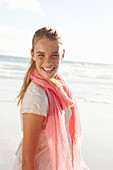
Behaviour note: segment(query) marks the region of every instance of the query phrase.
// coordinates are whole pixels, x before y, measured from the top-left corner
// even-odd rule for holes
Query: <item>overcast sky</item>
[[[62,36],[64,43],[64,47],[66,50],[65,60],[71,60],[87,62],[106,63],[113,63],[113,0],[0,0],[0,54],[18,56],[25,56],[30,57],[31,41],[33,35],[36,30],[44,26],[52,27],[57,29]]]

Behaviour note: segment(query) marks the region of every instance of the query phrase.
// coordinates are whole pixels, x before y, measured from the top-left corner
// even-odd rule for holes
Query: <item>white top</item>
[[[48,143],[46,135],[45,126],[46,128],[46,122],[48,110],[48,99],[46,94],[43,88],[42,88],[38,85],[32,82],[30,82],[23,99],[20,111],[21,124],[21,128],[23,131],[23,122],[22,124],[23,118],[23,113],[32,113],[45,116],[45,118],[44,122],[42,126],[39,142],[38,152],[37,153],[36,160],[36,164],[37,170],[52,170],[50,158],[49,153]],[[63,111],[64,119],[64,121],[68,138],[70,149],[70,154],[71,152],[71,142],[69,132],[69,121],[72,113],[70,108],[68,109],[66,109],[64,113]],[[22,139],[19,145],[16,153],[17,157],[14,168],[14,170],[21,170],[22,168],[22,147],[23,139]]]
[[[38,115],[42,115],[46,117],[47,117],[48,109],[48,99],[46,94],[43,88],[42,88],[38,85],[32,82],[31,82],[28,87],[24,96],[20,110],[21,122],[21,128],[23,131],[22,113],[33,113]],[[46,118],[45,120],[43,125],[47,124],[46,123]],[[42,129],[44,128],[42,125]]]

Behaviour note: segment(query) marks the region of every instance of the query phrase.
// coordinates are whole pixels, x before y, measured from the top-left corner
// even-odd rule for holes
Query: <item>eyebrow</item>
[[[39,52],[35,52],[38,54],[39,53],[45,53],[43,52],[38,51]]]
[[[45,52],[41,52],[39,51],[35,53],[39,54],[37,53],[41,53],[45,54]],[[51,54],[56,53],[58,54],[60,52],[56,51],[55,52],[51,52],[53,53]]]
[[[57,53],[58,54],[60,52],[56,51],[51,53]]]

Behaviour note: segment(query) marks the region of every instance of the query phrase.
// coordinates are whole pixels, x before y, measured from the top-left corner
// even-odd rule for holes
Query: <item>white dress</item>
[[[23,115],[22,113],[32,113],[45,116],[45,118],[44,122],[42,126],[39,142],[38,150],[36,158],[36,170],[52,170],[51,162],[49,154],[48,142],[47,140],[45,128],[46,126],[46,122],[48,110],[48,100],[47,96],[45,92],[41,87],[36,84],[32,82],[30,82],[25,94],[23,100],[20,110],[21,128],[23,132],[23,122],[22,124],[23,118],[22,119]],[[16,152],[16,158],[13,170],[22,170],[22,151],[23,139],[21,139],[21,141]],[[68,127],[69,129],[69,121],[72,113],[70,108],[66,110],[63,112],[64,120],[65,125],[68,138],[70,149],[70,155],[71,153],[71,142]]]

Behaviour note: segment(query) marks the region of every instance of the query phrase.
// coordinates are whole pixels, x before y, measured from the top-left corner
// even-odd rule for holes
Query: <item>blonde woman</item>
[[[49,28],[44,27],[36,31],[34,35],[32,40],[31,59],[31,64],[27,72],[20,92],[18,96],[19,101],[17,102],[21,104],[20,112],[22,125],[23,137],[18,147],[16,154],[16,159],[14,167],[14,170],[82,170],[85,165],[81,157],[80,150],[81,128],[78,111],[75,100],[70,90],[62,78],[58,73],[60,63],[64,57],[65,51],[62,47],[62,42],[56,30]]]

